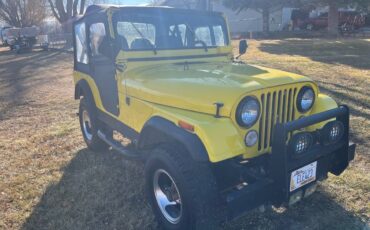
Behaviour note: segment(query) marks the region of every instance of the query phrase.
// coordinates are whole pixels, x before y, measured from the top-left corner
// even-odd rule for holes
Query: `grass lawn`
[[[36,52],[18,55],[2,49],[0,53],[0,222],[0,229],[157,229],[156,223],[144,196],[142,164],[136,162],[128,161],[113,152],[94,153],[87,150],[81,136],[76,114],[79,103],[73,100],[72,59],[70,54],[55,52]],[[363,39],[333,40],[315,40],[290,39],[286,40],[272,40],[250,41],[248,53],[241,58],[246,62],[285,70],[309,76],[319,83],[320,90],[335,98],[340,103],[347,104],[352,108],[351,127],[351,139],[358,144],[356,160],[345,173],[339,177],[330,176],[328,180],[320,184],[318,192],[307,199],[288,209],[269,210],[264,213],[254,212],[225,225],[225,229],[370,229],[370,56],[370,40]]]

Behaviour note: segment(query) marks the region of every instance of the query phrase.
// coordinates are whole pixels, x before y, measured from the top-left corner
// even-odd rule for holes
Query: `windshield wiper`
[[[141,38],[149,41],[150,46],[151,46],[153,51],[155,55],[157,54],[157,50],[155,46],[155,45],[152,44],[149,39],[147,39],[135,25],[133,22],[130,22],[131,24],[141,37]]]
[[[187,28],[191,33],[193,37],[196,41],[194,41],[194,46],[197,43],[203,44],[202,45],[204,48],[205,52],[208,52],[208,47],[206,43],[202,40],[199,39],[196,34],[194,30],[187,24],[185,24]]]

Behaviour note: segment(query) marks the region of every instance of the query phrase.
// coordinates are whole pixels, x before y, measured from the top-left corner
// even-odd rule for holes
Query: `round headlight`
[[[236,119],[239,125],[248,128],[254,125],[257,121],[259,117],[260,111],[260,105],[258,101],[253,97],[245,97],[239,105],[236,112]]]
[[[311,109],[314,103],[315,99],[315,94],[312,88],[307,86],[304,86],[300,91],[297,98],[297,109],[301,112],[306,112]]]

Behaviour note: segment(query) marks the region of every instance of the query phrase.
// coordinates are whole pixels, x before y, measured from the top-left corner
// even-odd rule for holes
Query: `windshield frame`
[[[221,48],[230,47],[231,41],[228,24],[226,19],[222,13],[216,12],[200,11],[196,10],[180,9],[160,7],[123,7],[118,10],[114,11],[112,18],[112,24],[115,37],[119,34],[118,31],[117,25],[119,22],[123,22],[122,17],[128,17],[127,15],[139,14],[148,15],[162,15],[166,14],[173,15],[177,14],[188,15],[194,15],[202,17],[213,17],[221,22],[221,23],[214,26],[221,26],[224,37],[223,38],[225,44],[220,46],[214,45],[208,46],[185,46],[185,44],[181,47],[157,47],[157,44],[153,44],[154,49],[158,51],[165,50],[204,50]],[[136,49],[126,48],[120,47],[120,49],[127,52],[136,51],[153,51],[153,48],[143,49]],[[186,28],[186,33],[194,33],[194,27]],[[162,29],[167,26],[164,22]],[[214,37],[214,32],[210,35]],[[209,28],[213,27],[210,23]],[[157,38],[157,35],[154,36]]]

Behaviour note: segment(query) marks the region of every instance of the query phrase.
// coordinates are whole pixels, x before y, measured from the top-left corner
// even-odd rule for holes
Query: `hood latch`
[[[217,102],[213,104],[216,106],[216,112],[215,116],[216,118],[220,118],[221,117],[220,114],[220,110],[224,105],[224,104],[220,102]]]

